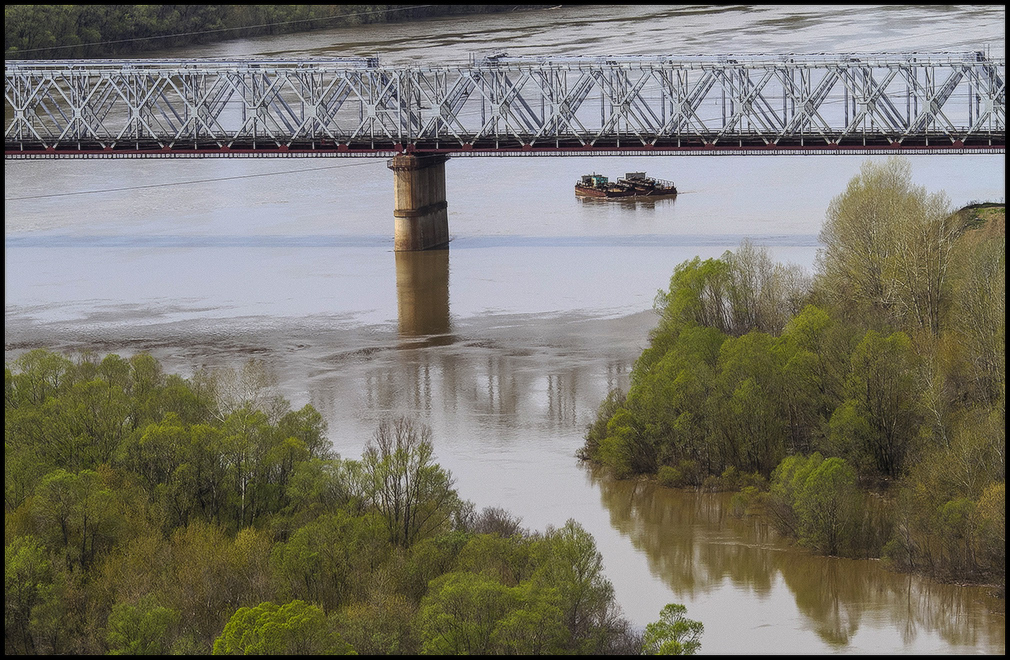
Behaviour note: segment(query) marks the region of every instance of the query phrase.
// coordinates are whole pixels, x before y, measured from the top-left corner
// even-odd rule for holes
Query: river
[[[611,388],[623,387],[656,319],[651,302],[680,262],[695,256],[716,257],[747,239],[768,248],[777,259],[813,269],[825,209],[865,160],[855,156],[456,158],[446,164],[451,244],[447,253],[396,254],[392,250],[392,176],[382,159],[270,159],[5,161],[5,357],[9,361],[30,348],[154,354],[171,371],[187,375],[200,366],[240,367],[250,357],[263,361],[295,408],[311,402],[328,420],[330,440],[343,457],[357,458],[381,417],[408,413],[432,427],[437,460],[452,472],[461,496],[480,506],[502,506],[535,530],[577,519],[595,537],[625,615],[638,627],[655,620],[664,604],[678,602],[705,625],[701,653],[1004,653],[1004,604],[981,589],[950,586],[884,571],[879,563],[817,557],[791,546],[758,521],[731,517],[725,496],[677,492],[595,474],[574,458],[599,404]],[[591,5],[251,39],[157,54],[166,57],[376,55],[386,64],[459,62],[491,48],[526,54],[768,53],[990,50],[1005,56],[1005,6],[829,6],[689,7]],[[975,201],[1005,199],[1005,156],[915,156],[913,180],[931,191],[945,190],[954,208]],[[579,201],[571,191],[577,176],[592,171],[613,175],[637,170],[675,181],[682,194],[674,200],[620,204]]]

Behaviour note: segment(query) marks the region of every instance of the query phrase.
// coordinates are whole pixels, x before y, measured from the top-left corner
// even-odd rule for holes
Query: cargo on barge
[[[677,190],[673,182],[649,177],[643,172],[628,172],[623,178],[619,178],[615,181],[611,181],[605,176],[597,174],[583,175],[575,186],[576,195],[588,197],[621,199],[636,197],[668,197],[677,195]]]

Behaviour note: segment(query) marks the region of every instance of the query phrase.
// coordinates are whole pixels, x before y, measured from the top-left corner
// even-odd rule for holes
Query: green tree
[[[521,606],[512,610],[498,622],[493,633],[493,639],[497,654],[518,655],[555,655],[565,653],[568,644],[569,632],[565,628],[557,590],[540,588],[530,580],[512,588]]]
[[[756,330],[776,336],[782,331],[789,319],[801,309],[809,289],[807,278],[800,267],[778,263],[773,260],[767,249],[757,247],[745,239],[736,250],[723,255],[721,259],[729,264],[730,281],[729,288],[729,305],[731,320],[729,335],[740,336]]]
[[[906,570],[922,570],[943,578],[965,579],[970,576],[978,580],[999,582],[1005,574],[1004,552],[1001,548],[1005,527],[1005,515],[999,509],[1003,491],[1005,454],[1005,418],[999,411],[984,415],[981,410],[961,416],[946,443],[938,443],[928,447],[910,468],[897,493],[897,519],[896,532],[886,547],[886,556],[897,567]]]
[[[278,432],[281,438],[295,438],[310,458],[326,460],[336,458],[336,454],[326,436],[327,425],[321,414],[309,404],[297,411],[288,411],[277,423]]]
[[[659,621],[647,624],[643,640],[643,651],[647,654],[678,655],[694,655],[701,645],[700,638],[704,631],[703,623],[686,618],[686,606],[672,603],[665,606],[661,611]]]
[[[517,535],[503,537],[498,534],[475,534],[462,549],[457,557],[455,564],[456,570],[462,570],[489,575],[509,587],[517,586],[530,577],[534,568],[531,544],[527,538]]]
[[[417,605],[427,593],[430,582],[440,576],[452,571],[460,552],[469,542],[471,535],[458,529],[421,540],[410,547],[398,577],[398,591],[408,597],[413,605]]]
[[[296,600],[280,606],[271,602],[265,602],[255,607],[240,608],[229,620],[220,636],[214,642],[213,655],[259,655],[263,654],[282,655],[356,654],[334,629],[321,608]]]
[[[846,379],[844,389],[846,400],[835,410],[830,422],[830,437],[832,445],[840,454],[850,459],[863,473],[872,472],[891,478],[899,477],[919,436],[921,420],[915,350],[908,336],[899,332],[886,337],[870,329],[851,355],[851,369]]]
[[[20,654],[28,653],[42,655],[71,653],[78,649],[89,648],[89,621],[86,621],[86,609],[89,603],[88,596],[83,587],[83,572],[76,568],[69,569],[61,556],[50,557],[38,539],[30,536],[17,536],[8,539],[5,548],[5,653]]]
[[[554,589],[543,590],[531,581],[509,588],[491,575],[457,571],[443,576],[432,582],[429,593],[422,602],[418,617],[420,626],[423,652],[435,654],[519,654],[523,655],[560,653],[564,651],[567,634]]]
[[[75,475],[61,469],[46,475],[38,487],[32,502],[32,511],[40,536],[48,541],[52,547],[61,548],[70,562],[83,570],[87,570],[99,554],[111,548],[119,536],[125,532],[125,517],[120,509],[121,503],[117,493],[105,484],[98,473],[86,469]]]
[[[977,555],[987,570],[989,579],[1005,588],[1005,481],[988,485],[979,500],[975,511],[977,535],[975,539]]]
[[[128,396],[120,386],[101,378],[76,382],[62,402],[66,408],[69,432],[81,441],[80,467],[92,469],[100,464],[110,463],[133,424]]]
[[[568,651],[575,653],[605,653],[621,642],[620,612],[615,600],[613,585],[604,574],[602,557],[591,534],[574,520],[570,520],[561,528],[548,528],[543,537],[534,543],[533,554],[537,567],[530,579],[539,589],[555,589],[557,596],[556,605],[562,613],[562,621],[568,633]]]
[[[810,456],[792,455],[783,460],[772,474],[768,511],[779,531],[798,540],[802,544],[827,554],[840,554],[844,550],[852,555],[864,549],[858,545],[864,540],[856,533],[861,531],[865,501],[858,489],[855,470],[843,459],[836,457],[824,458],[816,452]]]
[[[809,287],[801,268],[775,263],[766,250],[745,240],[735,252],[726,251],[720,258],[702,260],[698,257],[677,265],[671,278],[669,291],[658,292],[654,304],[661,317],[660,332],[693,324],[716,329],[728,335],[739,336],[755,330],[778,334],[791,316],[801,309]]]
[[[598,452],[600,444],[607,436],[607,427],[611,418],[626,403],[626,395],[621,389],[614,389],[609,392],[603,402],[599,405],[595,419],[587,429],[583,446],[578,450],[577,455],[581,460],[592,461],[599,461]]]
[[[440,577],[431,583],[429,594],[422,602],[419,614],[419,624],[421,632],[422,651],[427,654],[494,654],[496,650],[494,633],[500,621],[520,605],[518,595],[512,590],[491,577],[467,572],[453,572]]]
[[[650,335],[650,344],[635,363],[627,396],[611,395],[588,431],[580,456],[608,465],[618,478],[670,468],[681,474],[718,474],[729,465],[769,473],[785,451],[784,438],[811,433],[810,405],[800,395],[793,401],[785,396],[791,392],[782,378],[783,364],[789,359],[788,344],[773,342],[805,301],[809,287],[800,269],[775,264],[766,251],[745,242],[734,252],[727,252],[719,259],[695,259],[678,264],[671,277],[669,290],[658,292],[654,304],[661,321]],[[791,438],[790,447],[810,442],[806,436]]]
[[[950,213],[948,201],[942,193],[930,194],[923,188],[912,184],[910,163],[902,157],[892,157],[881,163],[866,161],[842,194],[831,201],[820,236],[824,248],[819,256],[818,268],[824,293],[841,308],[873,324],[876,317],[937,333],[951,303],[951,277],[954,243],[966,226],[961,218]]]
[[[156,487],[153,492],[154,498],[164,507],[166,523],[170,529],[184,527],[196,520],[223,524],[230,520],[228,504],[231,494],[228,481],[228,465],[225,452],[225,437],[222,429],[206,424],[197,423],[187,426],[184,433],[170,432],[184,444],[172,448],[174,469],[163,487]],[[157,438],[171,422],[167,417],[158,432]]]
[[[272,560],[278,574],[291,597],[317,604],[329,611],[335,610],[339,605],[364,597],[364,590],[371,581],[371,574],[385,559],[388,549],[384,526],[376,513],[357,517],[338,510],[331,514],[326,514],[296,531],[288,542],[275,545],[272,554]]]
[[[127,439],[120,452],[121,463],[142,478],[146,487],[153,491],[157,486],[167,484],[181,463],[188,458],[186,454],[190,445],[189,430],[175,413],[168,413],[160,422],[150,424]]]
[[[381,422],[373,438],[366,446],[362,460],[367,498],[386,520],[390,541],[397,546],[408,547],[417,541],[447,529],[455,516],[463,505],[454,489],[451,475],[434,462],[430,428],[402,417],[392,421],[386,420]]]
[[[356,514],[363,513],[365,505],[360,490],[361,480],[354,472],[361,467],[356,461],[343,461],[338,458],[327,459],[310,458],[295,463],[285,489],[287,506],[283,511],[287,518],[286,525],[292,530],[296,529],[326,513],[341,508]]]
[[[669,291],[658,291],[654,304],[661,317],[660,331],[670,328],[676,330],[688,324],[692,324],[717,329],[728,334],[732,326],[729,305],[730,266],[724,260],[695,258],[677,265],[671,277]]]
[[[811,470],[796,496],[795,506],[800,523],[800,540],[829,555],[837,555],[843,543],[852,536],[858,497],[855,471],[841,458],[833,457],[825,460]]]
[[[727,339],[721,346],[715,392],[711,404],[712,429],[721,446],[722,464],[747,471],[757,471],[767,475],[779,463],[785,452],[784,439],[788,436],[786,398],[779,352],[774,350],[776,342],[769,334],[754,331],[740,337]]]
[[[957,258],[959,275],[955,282],[954,308],[951,315],[951,326],[956,332],[956,342],[963,350],[962,360],[965,367],[965,394],[989,407],[998,406],[1005,393],[1005,319],[1005,219],[999,222],[992,221],[986,226],[965,235],[959,245]]]
[[[133,411],[131,415],[136,426],[158,420],[167,412],[163,404],[162,393],[168,381],[159,362],[149,354],[141,353],[128,358],[129,368],[128,393],[131,400]]]
[[[263,602],[274,595],[270,558],[271,542],[268,534],[248,527],[233,538],[222,528],[195,520],[186,527],[175,530],[170,538],[167,561],[163,569],[168,577],[163,587],[164,592],[163,605],[181,613],[183,628],[191,635],[198,646],[205,645],[209,649],[232,613],[238,609],[251,603]]]
[[[627,478],[635,474],[652,471],[657,463],[657,449],[654,437],[649,434],[646,423],[632,412],[625,408],[620,408],[610,419],[607,426],[607,435],[599,442],[595,455],[598,460],[612,469],[614,476],[620,479]]]
[[[850,329],[831,317],[825,309],[814,305],[809,305],[789,321],[776,348],[782,362],[782,376],[785,393],[784,397],[790,428],[790,440],[788,444],[790,453],[809,453],[823,444],[827,433],[828,421],[843,396],[843,383],[849,369],[851,348]]]
[[[5,654],[36,654],[37,648],[32,628],[33,611],[45,601],[52,586],[53,577],[49,561],[38,539],[28,536],[16,536],[7,540],[5,547]]]
[[[22,355],[14,361],[14,372],[9,380],[5,404],[5,410],[10,406],[18,407],[24,405],[40,406],[60,392],[71,378],[73,363],[64,356],[42,349],[35,349]]]
[[[341,609],[336,619],[337,629],[346,641],[361,655],[414,655],[420,651],[420,645],[414,623],[417,610],[403,595],[373,591],[367,600],[354,603]]]
[[[802,492],[809,474],[823,461],[823,456],[816,452],[810,456],[792,455],[785,458],[773,471],[770,482],[770,497],[768,510],[774,524],[779,531],[788,537],[797,538],[800,534],[800,524],[796,509],[797,500]]]
[[[180,613],[159,605],[153,595],[148,595],[135,605],[128,603],[119,603],[114,606],[109,616],[106,635],[109,646],[109,653],[115,655],[164,655],[170,651],[170,630],[180,622]]]
[[[689,325],[670,335],[665,354],[651,362],[646,361],[644,352],[632,373],[632,385],[624,403],[600,412],[610,415],[605,427],[605,435],[599,439],[600,423],[594,424],[595,432],[590,457],[610,467],[619,478],[655,471],[657,465],[694,461],[708,468],[715,459],[707,440],[709,425],[705,413],[714,383],[714,376],[720,348],[727,336],[715,329]]]

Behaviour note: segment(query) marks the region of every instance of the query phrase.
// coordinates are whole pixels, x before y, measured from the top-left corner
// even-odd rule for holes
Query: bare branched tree
[[[449,527],[456,512],[462,505],[454,488],[454,479],[434,461],[430,427],[403,417],[393,420],[383,420],[365,449],[362,460],[368,500],[386,519],[391,542],[402,547],[408,547],[417,541]]]

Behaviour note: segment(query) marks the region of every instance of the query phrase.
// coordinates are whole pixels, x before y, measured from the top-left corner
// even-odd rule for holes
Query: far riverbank
[[[116,56],[133,56],[153,51],[263,36],[316,31],[370,24],[415,22],[432,18],[525,11],[547,8],[551,5],[425,5],[419,6],[379,5],[247,5],[5,5],[5,59],[38,59],[93,58]]]

